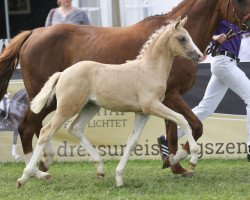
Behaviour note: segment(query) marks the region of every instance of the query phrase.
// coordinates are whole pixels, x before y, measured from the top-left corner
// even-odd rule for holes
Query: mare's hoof
[[[194,173],[194,172],[193,170],[189,170],[184,168],[179,164],[181,163],[178,163],[176,164],[172,166],[171,165],[171,169],[173,173],[174,174],[178,174],[185,177],[190,175]]]
[[[104,179],[105,175],[104,173],[99,173],[98,171],[97,176],[98,178],[103,179]]]
[[[47,172],[48,171],[48,167],[43,163],[45,162],[40,161],[39,166],[39,170],[44,171],[42,172]]]
[[[185,177],[190,177],[194,176],[195,173],[194,170],[186,170],[180,174],[182,175],[180,176]]]

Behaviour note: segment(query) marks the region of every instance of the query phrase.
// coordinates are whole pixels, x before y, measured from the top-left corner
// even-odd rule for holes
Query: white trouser
[[[229,88],[240,97],[244,101],[246,105],[247,121],[247,131],[248,133],[247,144],[250,145],[250,81],[243,71],[237,67],[236,61],[224,55],[220,55],[213,58],[211,65],[211,69],[212,75],[207,87],[203,98],[199,105],[192,109],[194,113],[201,121],[206,118],[213,113],[216,109]],[[183,130],[178,129],[178,136],[179,138],[184,135]]]

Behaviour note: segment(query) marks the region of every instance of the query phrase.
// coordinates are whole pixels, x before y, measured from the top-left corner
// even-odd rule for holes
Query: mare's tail
[[[19,34],[10,41],[9,45],[5,48],[3,52],[0,56],[0,100],[1,100],[6,92],[10,79],[12,75],[18,64],[19,57],[19,53],[24,43],[32,33],[32,31],[25,31]]]
[[[30,107],[33,112],[37,114],[38,113],[44,108],[46,104],[49,105],[53,98],[55,93],[55,89],[57,82],[60,77],[62,72],[56,72],[58,73],[54,73],[45,84],[43,88],[41,90],[32,101]]]

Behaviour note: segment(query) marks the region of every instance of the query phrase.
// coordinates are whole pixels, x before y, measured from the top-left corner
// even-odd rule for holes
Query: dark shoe
[[[163,136],[158,137],[157,139],[159,147],[160,154],[163,161],[164,162],[167,158],[168,160],[169,154],[169,152],[168,141],[166,137],[162,135]]]
[[[4,110],[0,109],[0,117],[5,118],[6,116],[6,112]]]
[[[247,160],[249,161],[250,163],[250,145],[248,145]]]

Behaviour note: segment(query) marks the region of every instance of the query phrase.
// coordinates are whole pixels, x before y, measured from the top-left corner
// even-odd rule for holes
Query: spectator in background
[[[12,156],[13,156],[15,160],[17,160],[21,157],[17,154],[17,144],[18,130],[18,126],[20,122],[24,115],[24,113],[28,106],[29,105],[28,96],[25,89],[21,89],[15,94],[13,99],[9,93],[5,94],[1,101],[0,102],[0,131],[12,131],[14,132],[13,136],[12,151]]]
[[[59,7],[50,10],[45,23],[45,26],[50,26],[56,24],[60,24],[64,23],[75,24],[89,25],[90,23],[89,19],[87,15],[84,11],[79,8],[73,7],[72,4],[72,0],[57,0],[58,5]]]

